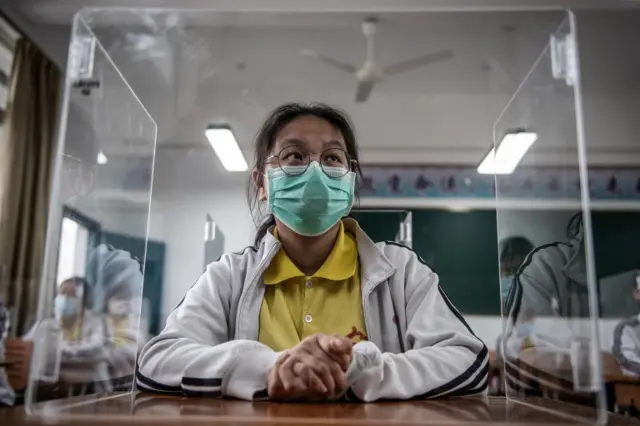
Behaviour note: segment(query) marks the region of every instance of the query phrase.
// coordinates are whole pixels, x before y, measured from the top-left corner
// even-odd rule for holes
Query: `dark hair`
[[[566,231],[568,238],[572,239],[576,239],[582,229],[583,221],[583,217],[582,210],[571,217],[567,225]]]
[[[325,120],[341,133],[345,143],[347,152],[352,159],[357,161],[352,165],[352,171],[361,174],[358,150],[354,128],[348,115],[339,109],[320,103],[288,103],[280,106],[271,111],[263,123],[256,137],[255,144],[255,162],[254,167],[259,173],[260,183],[264,173],[265,163],[273,148],[277,134],[284,126],[298,118],[308,116],[316,117]],[[250,176],[247,194],[249,207],[255,223],[258,228],[255,239],[255,246],[262,239],[270,227],[275,224],[275,218],[270,214],[263,222],[256,186]]]
[[[515,272],[526,257],[534,248],[534,246],[527,238],[520,236],[512,236],[514,237],[509,237],[502,241],[499,255],[500,267],[502,269],[508,268],[515,273]]]
[[[92,300],[91,287],[87,281],[84,278],[77,276],[66,279],[62,282],[59,287],[68,282],[72,282],[76,288],[82,288],[82,304],[85,309],[92,309]]]

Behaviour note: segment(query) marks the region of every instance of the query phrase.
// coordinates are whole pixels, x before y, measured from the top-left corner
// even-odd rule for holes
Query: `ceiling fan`
[[[362,31],[367,41],[367,49],[365,62],[360,68],[333,58],[324,56],[312,50],[304,49],[300,51],[301,55],[317,59],[321,62],[333,67],[354,75],[358,83],[354,100],[357,103],[363,103],[368,99],[375,84],[383,80],[383,78],[401,73],[449,59],[454,56],[452,50],[443,50],[431,53],[393,64],[384,68],[374,62],[374,37],[379,22],[377,18],[372,17],[363,21],[362,26]]]

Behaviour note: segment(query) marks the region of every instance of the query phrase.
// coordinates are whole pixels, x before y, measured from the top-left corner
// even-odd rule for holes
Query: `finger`
[[[307,387],[303,380],[295,375],[293,371],[293,368],[296,362],[299,362],[299,356],[292,355],[286,360],[283,363],[278,370],[280,380],[284,389],[284,393],[288,396],[294,396],[302,393],[306,391]]]
[[[317,334],[311,337],[315,337],[315,340],[310,340],[306,342],[305,350],[319,357],[318,349],[335,361],[338,362],[341,368],[346,371],[350,363],[350,339],[344,338],[336,334],[331,336],[319,334]],[[343,345],[345,349],[336,351],[333,347],[333,340],[346,339],[345,342],[341,343],[341,348]],[[344,356],[348,350],[349,355]]]
[[[272,368],[270,372],[269,371],[268,384],[267,391],[270,398],[277,399],[282,397],[282,392],[283,388],[279,377],[277,368]]]
[[[283,390],[281,381],[279,377],[278,370],[282,364],[290,355],[286,352],[279,356],[274,364],[269,371],[268,378],[268,382],[267,391],[269,396],[274,399],[282,397],[282,392]]]
[[[323,335],[315,335],[316,338],[317,336],[317,343],[321,348],[324,352],[329,353],[332,351],[331,343],[333,339],[333,336]]]
[[[350,360],[344,359],[346,367],[343,368],[340,362],[340,359],[336,359],[337,355],[329,355],[325,353],[322,353],[322,358],[326,363],[328,368],[335,383],[337,389],[341,390],[347,387],[347,382],[345,373],[350,362]],[[347,355],[346,355],[342,356],[351,358]]]
[[[353,345],[353,341],[345,337],[337,335],[332,335],[329,342],[330,349],[334,351],[341,353],[350,353],[352,349]]]
[[[340,364],[340,365],[344,372],[348,369],[352,358],[353,342],[349,339],[341,337],[331,339],[330,345],[332,349],[330,353]]]
[[[320,379],[326,388],[329,395],[334,395],[336,386],[332,371],[332,365],[337,367],[335,361],[321,351],[322,352],[321,356],[314,356],[314,354],[307,352],[300,353],[300,360],[306,365],[311,368]]]
[[[322,349],[323,345],[330,347],[331,340],[337,338],[341,338],[339,335],[329,336],[317,334],[315,341],[311,340],[306,342],[306,346],[301,349],[324,362],[329,370],[331,377],[331,382],[329,382],[326,374],[315,369],[314,370],[321,378],[330,390],[335,391],[335,387],[331,389],[331,384],[340,388],[346,385],[346,379],[343,372],[348,370],[351,360],[351,353],[347,354],[337,354],[332,350],[328,353]],[[312,365],[320,367],[321,363]]]
[[[335,383],[336,391],[341,391],[347,388],[346,369],[343,369],[340,364],[332,360],[332,362],[328,364],[329,369],[332,377]]]
[[[302,362],[299,362],[294,365],[293,371],[296,376],[303,378],[304,381],[309,389],[313,391],[322,395],[328,395],[329,391],[320,378],[311,368]]]

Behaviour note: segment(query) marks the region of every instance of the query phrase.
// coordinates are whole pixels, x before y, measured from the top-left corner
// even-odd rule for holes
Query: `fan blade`
[[[350,64],[345,63],[335,59],[323,56],[314,51],[305,49],[300,51],[301,55],[313,58],[318,60],[321,62],[339,69],[349,73],[353,74],[357,71],[356,67]]]
[[[394,64],[388,67],[384,71],[384,75],[392,75],[412,70],[417,68],[435,63],[452,58],[454,56],[452,51],[447,50],[432,53],[405,61]]]
[[[374,81],[360,81],[358,84],[355,97],[355,103],[361,103],[365,102],[368,98],[372,90],[374,85]]]

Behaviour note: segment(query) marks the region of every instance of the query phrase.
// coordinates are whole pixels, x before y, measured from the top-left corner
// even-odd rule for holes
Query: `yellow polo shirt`
[[[263,278],[266,287],[260,313],[258,341],[279,352],[293,347],[306,337],[318,333],[331,334],[335,333],[352,338],[356,342],[367,339],[362,304],[357,246],[354,236],[345,232],[342,222],[340,230],[333,248],[326,260],[316,273],[309,277],[302,273],[286,254],[284,249],[280,249],[265,272]]]

